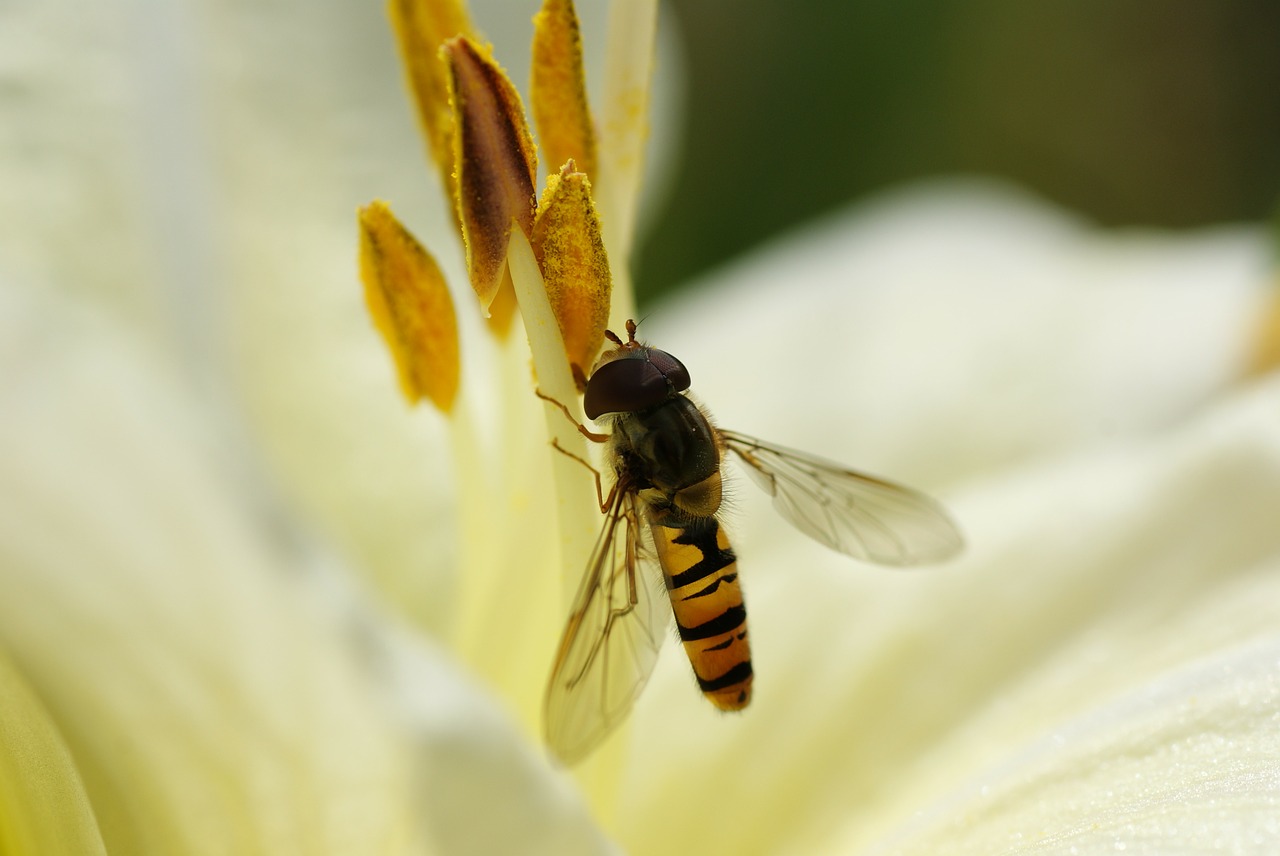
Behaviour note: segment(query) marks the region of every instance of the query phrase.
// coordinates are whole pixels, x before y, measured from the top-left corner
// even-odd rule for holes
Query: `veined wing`
[[[847,469],[841,465],[731,431],[718,431],[726,446],[738,456],[751,478],[774,498],[774,506],[782,516],[806,534],[836,550],[859,559],[887,565],[903,566],[940,561],[955,555],[963,546],[963,538],[944,509],[936,501],[914,490]]]
[[[656,557],[646,541],[634,493],[620,485],[615,490],[601,533],[594,547],[562,637],[546,693],[544,708],[545,742],[562,762],[571,765],[588,754],[629,712],[652,671],[671,618],[670,607],[655,586]]]

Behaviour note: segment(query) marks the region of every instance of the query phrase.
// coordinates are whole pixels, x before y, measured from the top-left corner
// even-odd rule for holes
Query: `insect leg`
[[[590,463],[581,457],[559,445],[558,441],[553,439],[551,445],[555,450],[586,467],[593,474],[598,502],[599,500],[601,513],[607,512],[611,506],[617,489],[616,483],[606,498],[603,493],[600,472]]]
[[[626,574],[628,586],[629,604],[628,611],[634,608],[638,602],[639,598],[638,594],[635,569],[637,560],[635,539],[633,534],[629,539],[627,546]]]
[[[535,387],[534,392],[537,397],[556,406],[584,437],[592,442],[601,443],[606,442],[609,438],[608,434],[591,432],[582,424],[576,420],[565,404],[547,395]]]

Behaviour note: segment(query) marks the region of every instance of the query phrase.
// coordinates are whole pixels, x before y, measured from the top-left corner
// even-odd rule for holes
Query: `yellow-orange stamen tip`
[[[1253,336],[1254,343],[1246,370],[1247,375],[1259,375],[1267,373],[1280,365],[1280,281],[1274,283],[1268,302],[1258,318],[1257,326]]]
[[[596,138],[586,91],[578,20],[571,0],[545,0],[542,9],[534,17],[535,30],[532,51],[531,96],[532,112],[544,156],[549,164],[562,164],[571,158],[575,159],[580,170],[590,176],[596,175]]]
[[[470,280],[483,308],[488,311],[504,281],[507,249],[513,221],[528,235],[532,229],[535,200],[536,155],[517,91],[488,51],[466,37],[447,39],[442,50],[450,71],[450,82],[455,118],[455,156],[459,219],[462,223]]]
[[[558,174],[549,176],[534,226],[532,244],[542,272],[549,301],[562,335],[567,356],[579,384],[589,371],[602,343],[610,309],[612,280],[599,222],[591,195],[590,182],[585,174],[575,171],[570,160]]]
[[[473,31],[464,4],[459,0],[389,0],[388,11],[409,85],[432,160],[436,166],[444,186],[456,205],[457,191],[453,178],[454,166],[453,117],[449,101],[449,70],[438,54],[445,40],[460,35],[471,35]]]
[[[441,412],[450,413],[458,390],[460,370],[458,334],[454,306],[443,276],[434,259],[381,201],[375,201],[359,210],[360,248],[360,270],[368,309],[394,360],[402,392],[412,405],[427,397]]]

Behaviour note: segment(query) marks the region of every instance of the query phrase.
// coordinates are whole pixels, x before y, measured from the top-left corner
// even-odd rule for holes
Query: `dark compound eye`
[[[603,365],[589,379],[584,398],[584,410],[587,417],[593,420],[606,413],[638,411],[659,404],[670,395],[670,387],[667,380],[657,368],[645,360],[624,358]]]
[[[584,398],[584,410],[587,417],[593,420],[606,413],[640,411],[660,404],[676,392],[686,390],[690,384],[688,371],[679,360],[666,352],[654,349],[647,349],[632,356],[624,357],[605,364],[596,370],[588,381]]]
[[[685,366],[676,358],[667,352],[657,349],[649,348],[648,353],[650,363],[661,372],[670,384],[673,391],[680,392],[688,389],[691,383],[689,373]]]

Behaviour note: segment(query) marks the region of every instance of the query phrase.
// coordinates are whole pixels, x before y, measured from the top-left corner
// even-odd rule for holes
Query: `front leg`
[[[611,435],[592,432],[581,423],[576,420],[565,404],[547,395],[535,387],[534,392],[537,397],[556,406],[583,436],[591,442],[605,443]]]
[[[563,448],[554,438],[551,443],[554,449],[587,468],[593,475],[596,492],[601,512],[606,513],[612,504],[618,487],[616,481],[607,498],[603,493],[600,472],[585,459]]]

